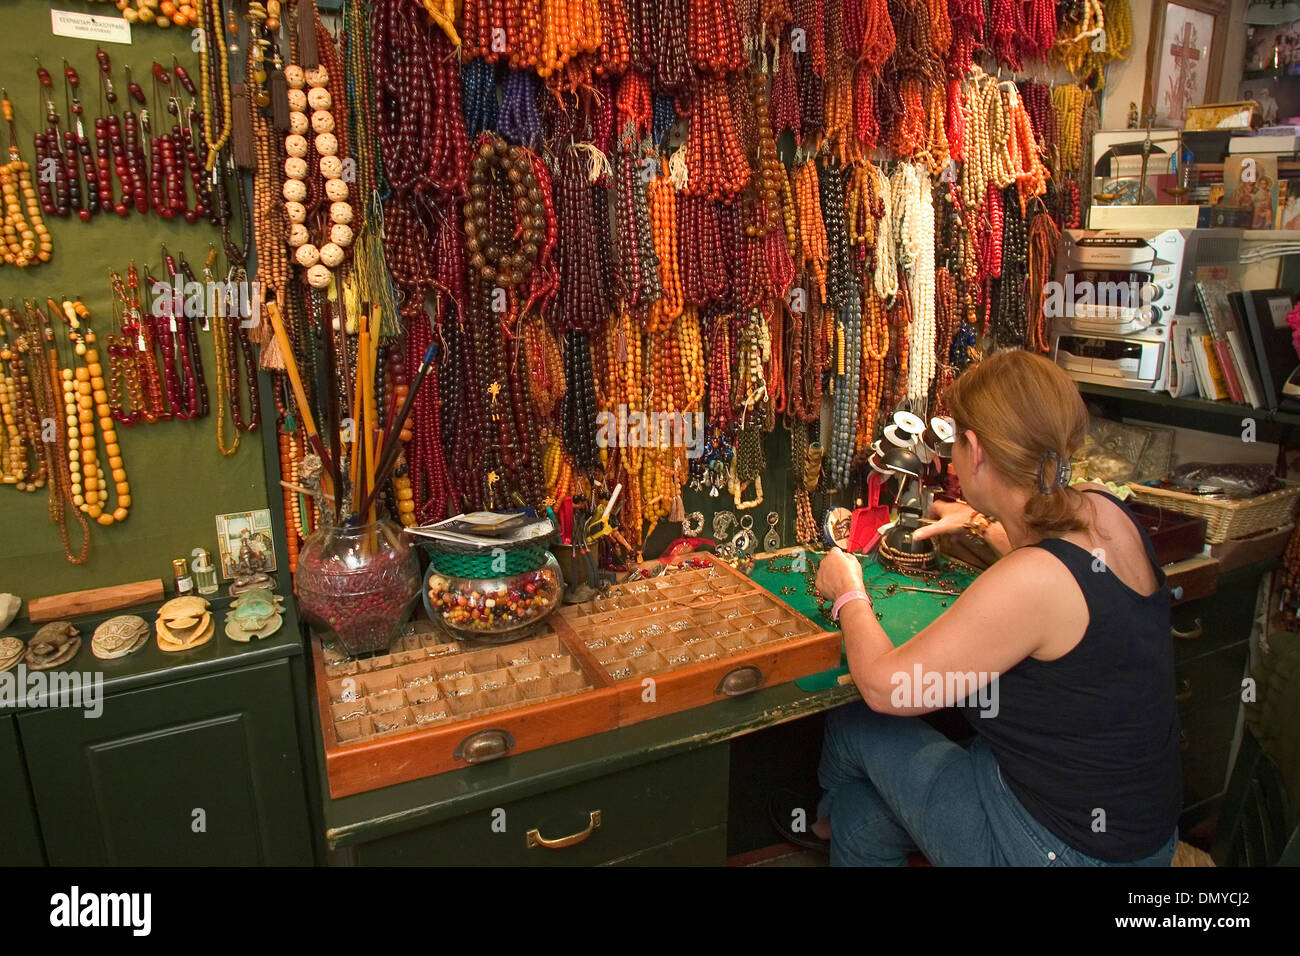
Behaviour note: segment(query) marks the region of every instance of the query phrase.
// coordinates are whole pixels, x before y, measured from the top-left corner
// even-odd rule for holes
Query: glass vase
[[[301,613],[318,631],[334,634],[342,648],[349,656],[385,650],[413,609],[422,589],[417,558],[396,524],[385,518],[371,523],[319,529],[307,539],[299,556],[293,585]]]

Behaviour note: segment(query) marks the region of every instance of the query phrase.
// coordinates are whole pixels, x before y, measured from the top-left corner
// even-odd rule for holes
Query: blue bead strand
[[[462,106],[468,135],[471,139],[485,131],[496,129],[498,108],[496,85],[496,65],[477,58],[464,63],[461,70],[462,92]]]
[[[498,132],[508,143],[533,148],[540,139],[542,125],[537,103],[540,80],[534,71],[507,71],[504,78],[502,101],[497,127]]]

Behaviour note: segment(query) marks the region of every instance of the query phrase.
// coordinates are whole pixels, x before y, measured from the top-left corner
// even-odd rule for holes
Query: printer
[[[1044,309],[1050,322],[1052,357],[1077,381],[1132,389],[1159,390],[1167,387],[1174,355],[1171,333],[1179,318],[1186,320],[1201,312],[1194,286],[1198,280],[1238,278],[1241,229],[1174,229],[1145,231],[1100,229],[1064,231],[1054,278],[1044,297]]]

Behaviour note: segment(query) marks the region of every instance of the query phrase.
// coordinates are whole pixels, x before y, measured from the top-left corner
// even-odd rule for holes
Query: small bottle
[[[193,593],[194,589],[194,581],[189,572],[187,562],[183,557],[173,560],[174,584],[177,595],[181,596]]]
[[[210,553],[204,549],[194,549],[194,560],[191,566],[198,593],[202,595],[212,594],[217,592],[219,585],[217,571],[211,560]]]

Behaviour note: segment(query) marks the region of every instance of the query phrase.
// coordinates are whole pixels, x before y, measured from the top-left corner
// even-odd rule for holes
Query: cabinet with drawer
[[[1180,738],[1184,792],[1183,804],[1185,821],[1189,815],[1195,815],[1211,801],[1221,795],[1225,787],[1228,761],[1232,747],[1239,699],[1229,698],[1182,717],[1182,725]]]
[[[663,865],[678,861],[725,863],[726,847],[726,812],[728,785],[728,749],[724,746],[709,746],[494,807],[486,807],[457,818],[385,837],[335,852],[333,862],[359,865],[520,866],[576,866],[606,864]],[[475,774],[476,767],[461,772]]]
[[[1175,694],[1179,708],[1184,788],[1182,825],[1186,828],[1199,820],[1223,793],[1241,700],[1242,681],[1249,659],[1249,644],[1260,578],[1268,570],[1251,565],[1221,576],[1215,594],[1175,606],[1170,615],[1175,664]]]
[[[0,821],[0,831],[5,836],[0,841],[0,866],[26,866],[41,865],[46,861],[40,835],[40,829],[30,791],[30,785],[14,718],[9,716],[0,717]]]
[[[84,866],[311,865],[313,858],[306,785],[294,706],[295,690],[288,660],[280,659],[105,697],[102,714],[92,720],[76,709],[29,710],[16,718],[40,818],[40,831],[51,864]]]
[[[1228,645],[1249,639],[1255,607],[1260,573],[1243,577],[1237,571],[1223,577],[1217,592],[1210,596],[1175,606],[1171,611],[1171,635],[1173,639],[1176,666],[1197,657],[1208,654]]]

